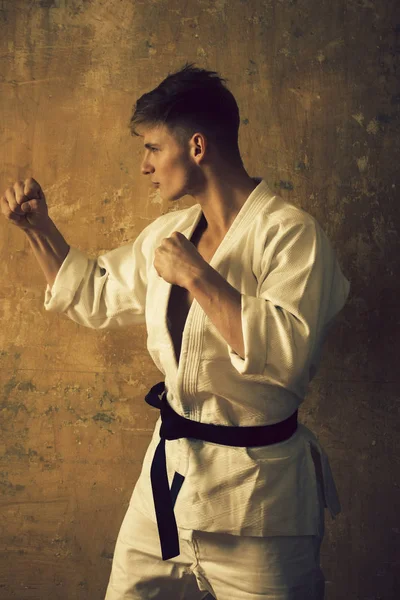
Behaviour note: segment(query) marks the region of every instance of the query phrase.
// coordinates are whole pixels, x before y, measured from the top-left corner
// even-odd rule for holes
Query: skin
[[[235,162],[228,160],[213,147],[202,133],[195,133],[189,141],[187,147],[181,145],[165,125],[153,128],[139,130],[145,146],[145,153],[141,166],[142,174],[149,176],[152,182],[159,182],[160,192],[164,200],[174,201],[187,194],[193,197],[201,206],[207,224],[206,233],[210,240],[221,240],[225,234],[256,184],[246,172],[240,159]]]
[[[158,182],[163,200],[175,201],[185,195],[191,195],[202,208],[205,226],[201,239],[202,247],[216,248],[221,241],[246,200],[257,184],[248,176],[241,162],[231,162],[223,158],[202,133],[195,133],[189,141],[187,147],[181,145],[165,126],[139,130],[139,134],[143,139],[145,153],[141,166],[142,175],[150,175],[151,182]],[[241,319],[241,293],[234,288],[214,269],[204,259],[193,244],[181,232],[173,232],[169,238],[165,238],[155,252],[154,266],[159,276],[169,283],[186,288],[191,296],[197,301],[231,347],[243,358],[245,353]]]

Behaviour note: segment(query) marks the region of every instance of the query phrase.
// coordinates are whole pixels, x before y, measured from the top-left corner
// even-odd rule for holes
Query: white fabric
[[[187,418],[205,423],[250,426],[270,424],[286,419],[303,403],[309,381],[317,370],[323,340],[335,317],[345,304],[349,291],[349,282],[342,273],[328,238],[312,216],[272,193],[264,179],[254,178],[258,184],[244,204],[209,264],[241,293],[241,314],[246,356],[242,358],[230,347],[195,299],[189,311],[183,334],[181,356],[177,365],[166,316],[171,285],[159,277],[153,265],[155,250],[164,238],[178,230],[190,239],[202,215],[200,204],[160,216],[144,229],[134,242],[111,251],[94,259],[72,246],[61,267],[52,288],[47,286],[45,293],[45,310],[62,312],[77,323],[96,329],[124,327],[138,323],[147,323],[149,353],[165,379],[168,401],[176,412]],[[165,442],[169,485],[176,470],[186,478],[176,501],[175,514],[178,527],[251,536],[286,535],[319,535],[316,475],[311,453],[312,446],[319,456],[323,475],[325,500],[333,519],[340,511],[340,505],[328,458],[314,434],[301,424],[291,439],[270,446],[242,448],[225,446],[190,438]],[[143,513],[156,522],[150,482],[150,466],[159,437],[160,418],[158,419],[132,498]]]
[[[136,509],[132,502],[127,511],[120,529],[115,549],[110,578],[104,600],[210,600],[215,598],[221,600],[324,600],[325,576],[320,565],[320,550],[322,539],[317,536],[296,536],[252,537],[179,529],[180,555],[163,562],[160,555],[160,546],[157,525]],[[321,521],[324,518],[322,508]]]

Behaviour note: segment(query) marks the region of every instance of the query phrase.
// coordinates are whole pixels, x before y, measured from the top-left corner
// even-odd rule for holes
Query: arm
[[[207,265],[202,273],[192,279],[188,287],[189,291],[194,297],[212,322],[224,338],[230,347],[243,359],[245,355],[243,333],[241,321],[241,293],[232,286],[213,268]]]
[[[58,272],[70,249],[70,247],[65,240],[53,222],[49,219],[49,225],[45,232],[38,232],[34,230],[25,230],[29,243],[36,258],[45,276],[49,286],[52,287]]]
[[[49,217],[45,194],[37,181],[32,178],[17,182],[5,190],[4,196],[0,196],[0,209],[5,218],[25,232],[35,256],[45,275],[48,284],[45,293],[45,310],[63,312],[77,323],[93,328],[110,328],[145,322],[144,312],[147,287],[147,267],[145,246],[149,249],[147,231],[150,225],[140,234],[135,242],[107,253],[95,259],[90,258],[78,249],[70,247]]]
[[[278,234],[266,242],[256,296],[241,294],[226,281],[209,265],[189,283],[189,289],[213,323],[227,342],[230,360],[239,373],[260,375],[268,381],[299,393],[310,380],[310,369],[314,372],[318,353],[329,325],[344,305],[349,292],[349,283],[342,273],[328,239],[315,221],[307,219],[304,223],[293,221],[279,224]]]
[[[85,253],[74,247],[70,248],[51,285],[50,280],[46,289],[44,306],[47,311],[62,312],[69,318],[79,324],[93,329],[112,329],[133,324],[145,324],[145,308],[147,288],[147,261],[146,256],[151,254],[151,240],[148,231],[153,223],[143,230],[135,241],[110,251],[95,258],[91,258]]]

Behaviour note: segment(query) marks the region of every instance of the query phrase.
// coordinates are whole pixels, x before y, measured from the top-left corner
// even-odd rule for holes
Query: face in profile
[[[159,188],[163,200],[168,201],[178,200],[185,195],[191,195],[195,192],[199,178],[199,168],[193,156],[193,145],[189,142],[184,146],[165,125],[138,128],[139,135],[143,138],[144,150],[144,156],[141,166],[141,172],[149,178],[154,188]]]

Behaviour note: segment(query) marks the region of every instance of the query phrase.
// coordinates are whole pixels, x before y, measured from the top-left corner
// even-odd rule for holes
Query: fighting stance
[[[47,311],[58,311],[82,326],[98,329],[126,327],[142,322],[147,325],[149,352],[164,380],[151,388],[144,399],[161,411],[117,539],[106,600],[199,600],[210,593],[218,600],[323,600],[324,576],[320,566],[320,547],[324,534],[324,508],[328,507],[333,519],[341,510],[327,455],[311,430],[296,421],[299,407],[316,372],[324,338],[347,299],[350,288],[323,229],[312,216],[274,193],[263,178],[247,175],[238,148],[239,112],[235,99],[217,73],[187,65],[137,101],[130,122],[131,133],[142,138],[145,150],[141,170],[164,201],[175,201],[187,194],[197,202],[189,208],[164,214],[145,227],[136,240],[93,259],[77,248],[70,247],[49,217],[44,192],[34,179],[14,183],[1,198],[2,214],[25,232],[47,280],[44,306]]]

